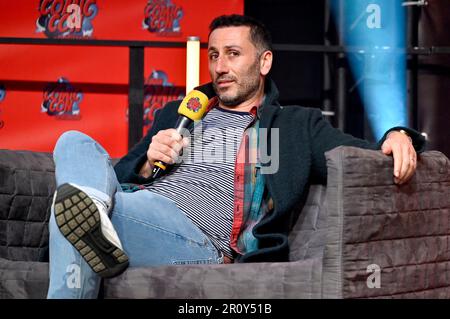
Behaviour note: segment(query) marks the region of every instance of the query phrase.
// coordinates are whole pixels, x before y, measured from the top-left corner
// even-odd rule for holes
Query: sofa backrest
[[[27,151],[0,150],[0,257],[17,261],[48,261],[48,229],[47,224],[49,217],[49,209],[55,187],[53,160],[51,154]]]

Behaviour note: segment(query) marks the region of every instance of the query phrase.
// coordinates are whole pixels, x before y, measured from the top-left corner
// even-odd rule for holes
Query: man
[[[209,102],[209,111],[201,122],[203,128],[201,138],[184,139],[173,128],[176,121],[179,102],[170,102],[157,114],[150,132],[112,169],[107,152],[92,139],[79,132],[66,132],[58,141],[54,151],[57,185],[50,223],[50,284],[48,298],[96,298],[101,277],[117,276],[128,267],[170,264],[288,261],[287,239],[294,206],[302,199],[308,184],[312,181],[326,182],[325,152],[339,145],[347,145],[382,150],[385,154],[394,156],[394,183],[403,184],[413,175],[416,167],[416,150],[421,151],[424,145],[423,137],[415,131],[404,128],[394,128],[388,131],[378,144],[372,144],[345,134],[331,127],[318,110],[294,106],[282,108],[277,101],[278,93],[274,83],[267,78],[273,59],[269,34],[261,23],[245,16],[233,15],[218,17],[211,23],[208,48],[209,69],[216,97]],[[151,174],[155,160],[174,165],[160,178],[153,180]],[[273,164],[262,160],[262,147],[272,148],[272,162],[279,161],[274,170],[263,170]],[[197,161],[178,160],[182,149],[189,146]],[[210,151],[212,143],[215,149],[226,148],[227,156],[218,161]],[[270,137],[267,142],[262,132],[267,132]],[[80,275],[75,281],[72,277],[75,272]]]

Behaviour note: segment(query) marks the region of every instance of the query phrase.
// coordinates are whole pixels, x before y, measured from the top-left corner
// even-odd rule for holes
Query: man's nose
[[[226,60],[222,57],[218,57],[216,61],[215,70],[215,71],[217,74],[221,74],[228,73],[228,65]]]

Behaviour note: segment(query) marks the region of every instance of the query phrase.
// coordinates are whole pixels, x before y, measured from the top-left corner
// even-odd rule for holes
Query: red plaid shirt
[[[257,107],[253,107],[250,112],[254,118],[245,131],[236,157],[234,188],[234,217],[230,243],[233,250],[240,254],[244,254],[258,249],[258,243],[252,232],[254,226],[273,208],[273,204],[272,200],[266,191],[264,180],[264,176],[261,172],[261,167],[259,157],[258,147],[259,135],[259,119],[257,113]]]

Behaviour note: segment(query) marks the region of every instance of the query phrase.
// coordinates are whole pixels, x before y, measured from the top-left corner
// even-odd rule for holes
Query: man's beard
[[[220,101],[224,106],[231,107],[239,105],[252,97],[258,90],[260,84],[259,81],[259,64],[258,59],[254,64],[250,66],[246,76],[238,83],[235,77],[231,78],[237,85],[237,90],[236,94],[232,95],[228,95],[225,93],[221,93],[217,88],[214,82],[214,89]],[[216,81],[220,79],[219,77]],[[223,77],[226,78],[226,76]]]

